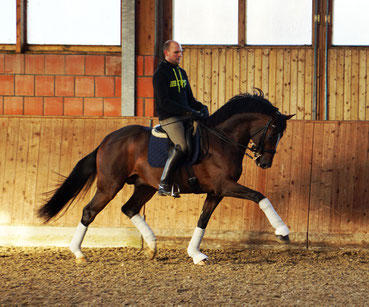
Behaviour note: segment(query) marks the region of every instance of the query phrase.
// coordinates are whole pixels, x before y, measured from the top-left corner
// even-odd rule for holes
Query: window
[[[173,13],[173,38],[182,44],[238,44],[238,0],[188,0],[174,0],[173,3],[174,8]]]
[[[16,44],[16,0],[1,0],[0,3],[0,44]]]
[[[28,0],[27,33],[27,40],[29,44],[57,44],[80,45],[120,45],[120,32],[121,0],[107,0],[103,1],[99,0]]]
[[[312,0],[247,0],[246,19],[246,44],[251,45],[312,45]]]
[[[369,26],[368,12],[369,8],[369,2],[366,0],[353,0],[349,1],[345,0],[334,0],[333,5],[333,18],[332,41],[332,45],[369,45],[369,36],[368,32]]]

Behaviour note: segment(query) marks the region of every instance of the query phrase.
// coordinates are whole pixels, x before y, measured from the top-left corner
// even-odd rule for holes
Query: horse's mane
[[[224,105],[208,118],[206,122],[206,126],[213,127],[225,121],[232,116],[236,114],[243,113],[259,113],[271,115],[279,109],[275,107],[264,97],[263,91],[256,89],[253,94],[245,93],[237,95],[232,98]]]

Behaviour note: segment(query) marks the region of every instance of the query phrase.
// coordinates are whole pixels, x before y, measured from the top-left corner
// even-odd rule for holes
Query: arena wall
[[[369,170],[369,157],[368,150],[369,122],[335,121],[299,121],[291,120],[280,144],[272,168],[268,170],[257,169],[252,160],[245,158],[243,165],[244,173],[238,182],[262,192],[268,197],[291,230],[291,238],[296,246],[307,247],[356,245],[367,248],[369,241],[367,227],[369,220],[369,193],[367,185]],[[28,230],[45,227],[42,220],[37,217],[36,211],[42,204],[44,193],[55,189],[64,176],[68,175],[78,160],[93,150],[108,133],[126,125],[135,124],[149,126],[151,122],[156,123],[157,118],[97,118],[14,116],[0,116],[0,208],[1,244],[11,244],[9,236],[17,234],[16,226]],[[233,246],[244,246],[250,244],[269,244],[273,238],[272,228],[258,207],[251,202],[232,198],[225,198],[215,212],[209,224],[206,238],[215,246],[232,242]],[[190,237],[198,219],[205,195],[183,195],[178,201],[167,197],[154,197],[145,207],[142,213],[155,231],[168,244],[181,244],[183,238]],[[132,224],[120,211],[121,205],[127,201],[132,191],[132,186],[126,186],[95,220],[92,227],[101,228],[101,236],[106,228],[115,243],[120,241],[113,236],[114,229],[119,237],[123,228],[131,234],[121,238],[121,245],[136,243],[139,238],[137,233],[132,237]],[[55,228],[55,234],[62,229],[69,234],[81,219],[81,210],[94,193],[93,187],[90,192],[75,203],[64,215],[47,225]],[[45,243],[57,244],[49,239]],[[44,233],[49,235],[49,226]]]
[[[188,73],[194,95],[214,112],[231,97],[241,92],[252,92],[254,87],[262,89],[268,99],[284,113],[295,113],[297,121],[291,121],[271,170],[264,171],[256,168],[252,161],[244,160],[244,173],[239,182],[263,192],[269,197],[292,231],[291,239],[299,246],[357,245],[368,246],[368,170],[369,68],[368,46],[346,47],[328,46],[327,76],[324,72],[323,44],[319,43],[318,58],[314,72],[314,46],[245,46],[243,41],[237,46],[185,46],[182,65]],[[80,218],[81,210],[91,196],[91,192],[75,204],[64,216],[46,226],[34,214],[41,204],[44,193],[55,188],[62,175],[66,176],[78,160],[97,146],[106,134],[122,126],[134,123],[145,125],[155,122],[153,104],[152,76],[161,54],[161,42],[172,37],[172,0],[154,1],[142,0],[135,3],[136,25],[135,29],[136,49],[135,77],[136,81],[135,118],[121,118],[121,46],[107,47],[26,45],[0,46],[0,244],[66,244],[65,236],[69,237]],[[236,246],[244,246],[251,243],[266,244],[273,238],[272,230],[257,206],[247,201],[226,198],[214,214],[208,228],[206,238],[215,246],[221,241]],[[182,238],[191,236],[205,196],[184,196],[179,200],[155,197],[145,207],[144,213],[149,223],[167,244],[181,244]],[[91,246],[135,244],[141,240],[128,221],[120,212],[120,207],[129,197],[132,187],[125,187],[92,225]],[[330,122],[309,121],[316,118],[324,119],[326,114]],[[100,240],[97,235],[102,227],[104,231]],[[16,29],[20,30],[22,22],[18,22]],[[314,94],[318,99],[314,107]],[[327,77],[327,88],[323,84]],[[55,237],[50,236],[51,228]]]
[[[194,94],[200,101],[204,101],[212,112],[216,110],[232,97],[242,92],[252,92],[254,87],[262,89],[268,99],[284,113],[296,114],[295,119],[308,120],[315,119],[313,114],[314,104],[314,51],[312,47],[246,47],[230,46],[226,47],[214,46],[184,46],[183,66],[189,75]],[[367,77],[369,69],[369,49],[365,47],[334,47],[329,50],[328,58],[327,93],[327,111],[323,98],[316,106],[317,118],[325,119],[325,111],[327,120],[369,120],[369,82]],[[323,78],[323,74],[318,72],[317,81]]]

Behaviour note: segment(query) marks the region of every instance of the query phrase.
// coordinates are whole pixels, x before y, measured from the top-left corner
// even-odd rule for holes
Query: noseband
[[[273,154],[277,153],[275,149],[266,149],[264,148],[264,144],[267,132],[272,122],[271,118],[266,125],[255,132],[251,137],[251,139],[257,135],[262,131],[262,135],[257,145],[252,140],[251,145],[251,147],[247,147],[247,149],[253,152],[254,156],[254,157],[246,153],[245,154],[249,157],[255,160],[259,158],[265,152]]]

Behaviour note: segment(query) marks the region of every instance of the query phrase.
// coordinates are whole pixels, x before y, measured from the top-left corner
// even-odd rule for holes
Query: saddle
[[[151,133],[149,141],[148,152],[148,161],[151,167],[156,167],[163,168],[168,158],[168,153],[170,148],[175,145],[171,142],[163,128],[158,124],[151,129]],[[184,166],[187,172],[189,178],[188,181],[195,191],[195,193],[200,193],[199,188],[198,181],[193,172],[192,166],[200,161],[201,157],[200,132],[197,126],[191,125],[186,131],[187,153],[187,161]]]
[[[151,133],[149,142],[148,153],[148,159],[150,166],[155,167],[164,167],[168,157],[168,152],[171,146],[175,146],[170,140],[164,129],[160,125],[156,125],[151,129]],[[193,126],[186,130],[187,153],[187,164],[192,165],[197,163],[199,159],[200,155],[200,134],[198,128]]]

